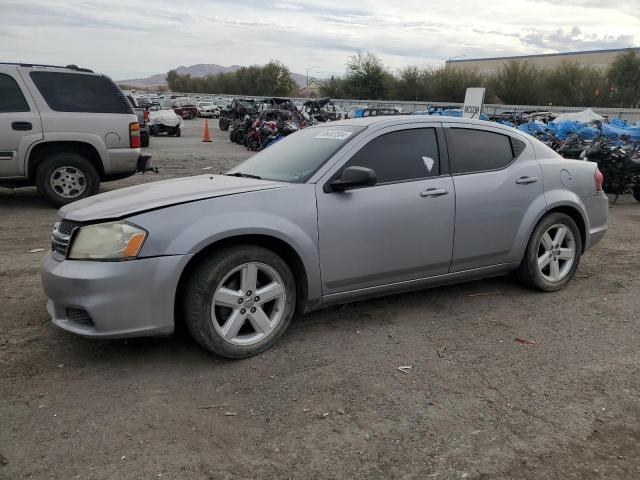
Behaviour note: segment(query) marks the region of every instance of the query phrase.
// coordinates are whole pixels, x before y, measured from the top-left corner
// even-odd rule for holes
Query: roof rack
[[[77,71],[82,72],[94,73],[93,70],[82,68],[72,64],[64,66],[57,65],[39,64],[26,63],[12,62],[0,62],[0,65],[15,65],[23,67],[42,67],[55,68],[68,69]]]

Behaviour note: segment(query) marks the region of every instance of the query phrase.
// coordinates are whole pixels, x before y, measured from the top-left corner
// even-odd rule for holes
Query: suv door
[[[42,139],[42,128],[39,113],[34,103],[22,82],[15,66],[0,65],[0,177],[15,177],[24,175],[24,161],[28,150],[33,143]]]
[[[316,187],[318,218],[320,264],[324,295],[390,284],[447,273],[451,262],[455,203],[454,185],[441,154],[442,132],[431,126],[418,128],[414,125],[410,128],[403,126],[386,128],[366,138],[363,146],[345,162],[340,162],[325,175]],[[377,174],[377,185],[338,192],[327,192],[325,186],[341,176],[341,172],[349,165],[372,168]]]
[[[511,135],[499,128],[461,124],[445,124],[445,133],[451,171],[456,192],[455,234],[451,272],[510,263],[519,263],[521,259],[520,244],[523,237],[528,238],[531,221],[527,213],[543,211],[546,206],[543,194],[542,170],[531,147],[526,140],[518,135]]]

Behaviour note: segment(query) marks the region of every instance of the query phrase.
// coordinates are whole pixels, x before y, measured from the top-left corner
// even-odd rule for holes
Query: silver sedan
[[[42,276],[52,322],[65,330],[88,337],[107,338],[171,334],[177,320],[184,321],[194,338],[205,348],[225,357],[240,358],[256,354],[273,345],[284,332],[295,314],[329,305],[512,272],[525,285],[548,292],[563,288],[575,274],[582,254],[603,238],[607,227],[608,200],[602,190],[602,177],[595,163],[563,159],[537,140],[511,128],[492,123],[459,119],[401,116],[347,120],[301,130],[247,160],[224,175],[204,175],[135,186],[81,200],[59,210],[61,221],[54,226],[52,251],[43,259]]]

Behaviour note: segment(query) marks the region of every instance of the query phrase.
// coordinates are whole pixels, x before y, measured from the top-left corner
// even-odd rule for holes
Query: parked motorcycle
[[[614,204],[617,200],[619,195],[631,192],[635,200],[640,201],[640,154],[639,141],[628,146],[629,138],[621,136],[619,142],[603,136],[599,137],[582,156],[583,159],[596,162],[604,177],[603,188],[606,193],[615,195]]]

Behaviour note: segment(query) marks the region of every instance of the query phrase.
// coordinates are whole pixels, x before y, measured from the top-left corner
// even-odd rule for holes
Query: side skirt
[[[323,296],[321,301],[317,308],[325,307],[330,305],[350,302],[393,294],[413,291],[476,280],[478,279],[499,276],[503,275],[517,268],[519,263],[509,263],[458,272],[451,273],[425,278],[400,282],[337,293]]]

